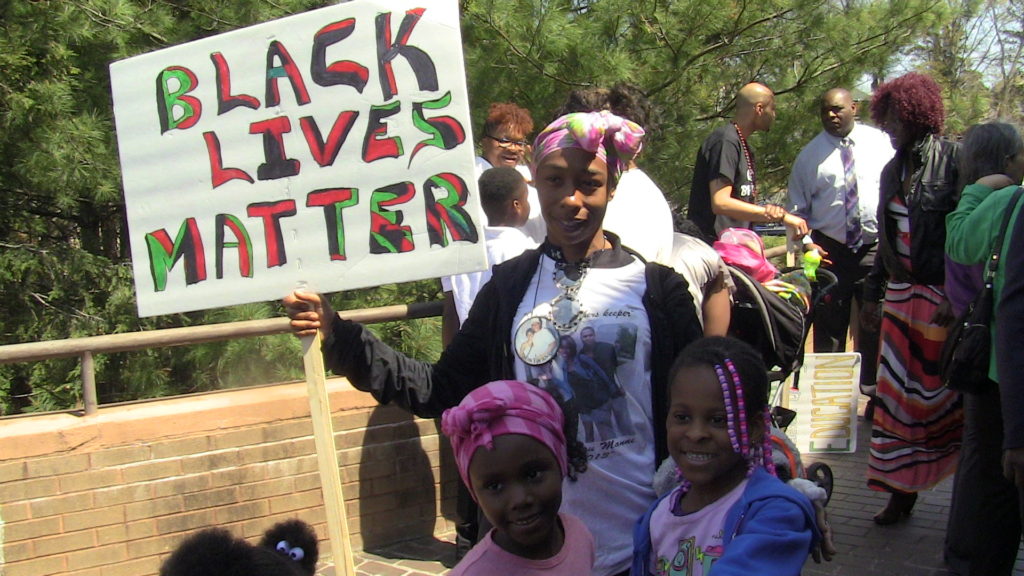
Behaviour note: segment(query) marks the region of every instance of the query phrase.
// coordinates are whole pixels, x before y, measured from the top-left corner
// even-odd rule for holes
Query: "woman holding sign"
[[[617,237],[603,231],[603,217],[622,170],[641,148],[642,128],[607,112],[570,114],[557,119],[535,138],[532,169],[547,227],[547,240],[539,247],[495,267],[491,281],[483,287],[461,329],[435,365],[409,359],[381,343],[364,326],[337,317],[323,297],[298,291],[284,300],[293,328],[301,335],[320,330],[326,363],[334,373],[346,376],[359,389],[371,392],[381,403],[394,402],[422,417],[437,418],[445,409],[457,405],[468,392],[494,379],[530,380],[535,367],[553,364],[556,351],[542,356],[521,354],[518,345],[539,324],[557,339],[591,326],[597,334],[616,334],[622,362],[618,370],[632,420],[620,436],[586,444],[588,470],[564,485],[563,510],[582,519],[596,539],[597,558],[594,573],[605,576],[627,572],[631,556],[631,530],[636,520],[656,498],[652,485],[656,464],[667,456],[665,441],[667,373],[678,351],[701,336],[702,330],[684,279],[669,268],[641,261],[621,248]]]

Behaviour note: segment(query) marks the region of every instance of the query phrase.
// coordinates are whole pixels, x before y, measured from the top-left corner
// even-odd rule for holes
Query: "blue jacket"
[[[813,546],[820,538],[812,505],[807,498],[764,470],[759,468],[749,477],[748,484],[739,500],[729,511],[726,518],[723,543],[726,552],[712,566],[712,576],[748,576],[752,574],[770,573],[776,576],[799,575]],[[674,492],[670,491],[653,504],[634,528],[634,549],[631,576],[649,576],[651,545],[650,522],[653,511],[663,499]]]

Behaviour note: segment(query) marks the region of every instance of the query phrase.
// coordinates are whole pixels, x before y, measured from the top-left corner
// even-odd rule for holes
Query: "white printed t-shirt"
[[[588,469],[574,482],[568,479],[564,482],[562,510],[581,519],[594,536],[597,553],[594,574],[603,575],[614,574],[628,569],[632,552],[632,527],[656,498],[652,485],[655,455],[650,376],[651,331],[648,317],[641,300],[646,288],[645,265],[632,257],[627,265],[610,268],[602,267],[598,256],[581,283],[579,298],[586,319],[570,333],[560,334],[561,338],[571,338],[577,351],[571,368],[560,347],[555,359],[542,366],[531,366],[516,358],[516,377],[563,395],[572,394],[576,405],[586,408],[580,410],[578,438],[587,445]],[[554,283],[555,261],[542,254],[538,268],[518,310],[512,336],[514,343],[521,326],[536,317],[548,317],[551,301],[561,293]],[[585,326],[594,329],[602,358],[583,360],[581,332]],[[608,357],[614,353],[614,374],[607,374]]]
[[[660,188],[640,168],[634,168],[621,174],[614,196],[608,204],[602,228],[619,236],[623,245],[636,251],[649,262],[657,262],[669,265],[669,259],[672,248],[674,227],[671,209]]]
[[[673,574],[685,574],[689,576],[708,576],[714,562],[724,553],[724,525],[729,511],[740,498],[749,480],[744,480],[718,500],[693,513],[678,515],[672,510],[677,508],[683,489],[679,487],[661,501],[651,516],[650,531],[652,538],[652,566],[648,567],[651,574],[659,576]]]

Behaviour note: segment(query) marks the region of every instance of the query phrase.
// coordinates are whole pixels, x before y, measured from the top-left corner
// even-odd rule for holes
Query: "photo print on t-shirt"
[[[628,314],[624,317],[603,317],[587,318],[576,331],[558,335],[557,350],[551,362],[526,367],[528,381],[544,389],[564,402],[571,402],[577,412],[579,439],[587,445],[592,458],[599,457],[598,453],[621,445],[621,441],[634,435],[635,431],[622,381],[637,370],[636,348],[638,327],[629,321]],[[523,344],[528,342],[524,335]]]

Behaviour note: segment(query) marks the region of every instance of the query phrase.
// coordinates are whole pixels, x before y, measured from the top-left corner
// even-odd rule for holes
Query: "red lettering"
[[[263,142],[265,162],[257,168],[257,178],[262,181],[283,178],[297,175],[300,170],[300,161],[286,157],[284,147],[283,134],[291,132],[290,120],[285,116],[281,116],[250,124],[250,134],[263,134]]]
[[[239,106],[241,106],[252,109],[258,109],[260,105],[259,100],[248,94],[231,95],[231,81],[230,70],[224,56],[220,52],[216,52],[210,55],[215,68],[218,103],[218,115],[221,115]]]
[[[435,92],[438,88],[438,81],[435,67],[429,55],[419,48],[407,44],[413,30],[425,11],[425,8],[416,8],[407,11],[397,34],[397,40],[393,42],[391,36],[391,13],[383,13],[376,16],[377,51],[380,82],[384,100],[389,100],[399,93],[397,83],[392,65],[392,61],[399,56],[403,56],[410,66],[416,78],[420,90]]]
[[[468,191],[465,181],[454,173],[440,173],[426,180],[423,187],[429,240],[431,245],[447,246],[449,234],[452,241],[466,241],[476,243],[478,239],[478,232],[471,217],[464,207],[465,203],[468,198]],[[436,197],[437,192],[447,192],[443,198]]]
[[[242,170],[237,168],[224,168],[223,163],[220,143],[218,138],[213,131],[202,133],[207,147],[211,170],[211,179],[214,189],[229,181],[239,179],[253,184],[253,179],[249,174]]]
[[[358,204],[358,190],[351,188],[332,188],[313,191],[307,197],[307,207],[323,207],[328,234],[329,253],[332,261],[341,261],[346,260],[345,243],[345,229],[343,224],[342,213],[343,209]]]
[[[284,265],[287,261],[287,257],[280,222],[282,218],[296,215],[296,204],[294,200],[285,200],[277,202],[256,203],[250,204],[247,208],[248,216],[262,219],[263,223],[265,243],[267,254],[267,267],[270,268]]]
[[[316,121],[311,117],[300,117],[300,127],[315,161],[322,167],[332,165],[355,122],[358,117],[358,112],[350,111],[342,111],[337,117],[325,142],[322,137]]]
[[[347,85],[354,87],[358,92],[362,93],[368,81],[368,68],[352,61],[338,61],[326,65],[326,51],[328,47],[349,37],[354,31],[356,23],[354,17],[333,23],[318,30],[314,37],[312,53],[311,72],[312,79],[320,86]]]
[[[267,74],[266,81],[266,94],[265,99],[267,107],[279,106],[280,98],[277,81],[283,77],[288,77],[294,93],[296,101],[300,106],[310,103],[310,97],[301,75],[294,61],[283,44],[278,41],[274,41],[269,45],[266,57]],[[282,63],[277,66],[273,65],[275,58]]]
[[[224,260],[224,248],[237,248],[239,272],[241,277],[249,278],[253,277],[253,256],[251,240],[243,223],[235,216],[228,214],[217,214],[216,219],[216,277],[219,279],[223,278]],[[225,242],[225,230],[230,230],[236,241],[230,242]]]
[[[383,119],[397,114],[400,110],[400,102],[396,101],[389,104],[371,107],[369,120],[363,146],[362,157],[365,162],[370,163],[376,160],[389,157],[396,158],[402,155],[403,151],[401,139],[397,137],[387,137],[387,124],[383,122]]]
[[[196,97],[185,95],[198,87],[198,81],[196,75],[186,67],[172,66],[163,70],[158,74],[156,82],[156,95],[158,115],[162,134],[172,129],[185,130],[195,125],[201,117],[202,109],[201,101]],[[175,90],[170,87],[172,82],[178,85]]]
[[[404,217],[402,211],[398,210],[393,211],[386,208],[406,203],[414,197],[415,189],[411,182],[401,182],[378,189],[373,192],[370,199],[371,221],[370,254],[402,253],[412,251],[414,246],[411,228],[402,224]]]

